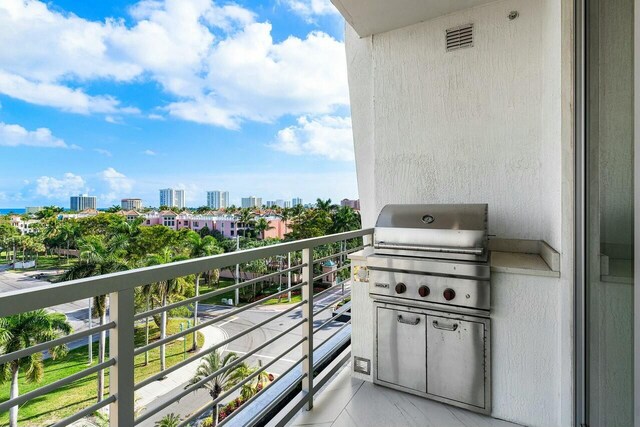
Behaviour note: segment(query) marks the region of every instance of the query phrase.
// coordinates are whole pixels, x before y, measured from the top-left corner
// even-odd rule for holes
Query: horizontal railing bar
[[[339,317],[347,312],[350,307],[346,305],[344,306],[346,307],[341,310],[337,311],[337,314],[332,317],[318,327],[313,330],[313,334],[317,333],[320,330]]]
[[[50,426],[51,427],[64,427],[89,415],[110,404],[117,400],[116,396],[112,395],[101,401],[78,412],[73,415],[62,420]]]
[[[272,361],[261,367],[245,378],[237,383],[225,392],[211,402],[211,406],[216,405],[221,401],[226,398],[239,388],[257,376],[271,366],[279,361],[287,354],[292,351],[304,341],[306,340],[306,337],[301,339],[279,355],[275,357]],[[198,410],[185,419],[179,426],[186,426],[209,409],[209,407],[207,407]],[[304,356],[300,361],[294,364],[298,364],[307,357]]]
[[[320,344],[315,347],[314,346],[314,351],[318,349],[321,346],[327,341],[347,327],[351,324],[351,320],[350,320],[346,322],[333,333],[328,337],[321,342]]]
[[[239,333],[222,341],[207,349],[202,351],[195,355],[166,369],[163,371],[155,374],[138,383],[133,388],[137,390],[155,381],[176,370],[205,356],[221,347],[222,347],[276,319],[290,312],[307,302],[303,301],[295,306],[251,327],[246,329]],[[303,319],[292,327],[286,330],[287,333],[304,323],[307,319]]]
[[[313,313],[314,318],[326,310],[332,307],[336,303],[343,301],[351,296],[350,293],[340,298],[336,299],[331,302],[324,307],[318,310]]]
[[[247,310],[273,298],[273,297],[287,292],[290,290],[296,290],[307,284],[304,281],[303,283],[273,294],[237,309],[232,310],[213,319],[200,323],[197,325],[144,346],[135,349],[134,354],[136,356],[167,343],[174,341],[179,338],[195,332],[205,327],[219,322],[232,316]]]
[[[321,274],[313,278],[314,281],[318,280],[324,277],[328,276],[332,274],[336,274],[341,271],[346,270],[344,269],[350,268],[350,265],[348,264],[343,266],[342,266],[334,270],[329,271]]]
[[[195,302],[210,298],[215,296],[233,291],[261,281],[267,278],[276,276],[290,271],[294,271],[303,268],[306,264],[303,265],[295,266],[291,268],[242,282],[211,292],[206,293],[190,298],[183,300],[141,313],[135,315],[134,318],[136,321],[176,308]]]
[[[4,364],[11,361],[25,357],[38,352],[42,352],[61,345],[77,340],[81,339],[90,335],[95,335],[105,330],[111,329],[115,327],[115,322],[110,322],[110,323],[83,331],[61,337],[47,342],[34,345],[34,346],[6,354],[0,356],[0,365]]]
[[[7,401],[0,403],[0,412],[5,411],[14,406],[22,404],[30,400],[41,396],[79,379],[83,378],[87,376],[114,365],[116,361],[113,359],[109,359],[109,360],[78,372],[29,392]]]
[[[234,368],[247,359],[246,355],[241,358],[237,359],[228,365],[226,365],[195,383],[184,388],[181,392],[174,396],[168,401],[144,413],[135,419],[135,424],[142,422],[174,403],[178,401],[187,395],[199,389],[210,380],[227,371]],[[258,373],[265,369],[270,364],[268,364],[256,371]],[[290,350],[289,350],[277,358],[280,358],[287,354]],[[218,403],[214,401],[210,404]]]
[[[347,279],[340,281],[326,289],[314,295],[314,300],[316,300],[322,296],[330,291],[343,285],[350,281],[350,278],[347,278]]]
[[[295,362],[275,379],[269,383],[269,387],[271,387],[297,367],[300,363],[306,359],[306,356],[302,356],[299,360]],[[243,405],[248,405],[255,399],[265,390],[267,390],[266,386],[247,401],[244,402]],[[217,425],[222,426],[226,422],[231,419],[241,411],[236,410],[229,416],[228,416]],[[289,388],[293,388],[296,384],[294,384]],[[305,373],[302,377],[306,377]]]
[[[134,389],[137,390],[149,384],[158,379],[163,377],[163,374],[167,374],[185,365],[200,359],[221,347],[225,346],[239,337],[246,334],[242,333],[227,339],[192,357],[169,368],[146,379],[135,385]],[[271,344],[297,327],[298,327],[308,320],[305,318],[295,324],[291,327],[247,353],[240,359],[244,360],[253,355],[258,351]]]
[[[273,256],[284,253],[293,252],[334,242],[372,234],[373,228],[365,229],[267,246],[171,263],[147,267],[59,283],[53,285],[49,284],[41,286],[7,292],[0,295],[0,312],[4,317],[92,297],[99,295],[103,295],[143,285],[189,275]]]
[[[324,261],[339,257],[339,256],[344,255],[346,255],[359,251],[370,245],[362,245],[355,248],[349,249],[332,254],[321,258],[314,259],[314,265]]]

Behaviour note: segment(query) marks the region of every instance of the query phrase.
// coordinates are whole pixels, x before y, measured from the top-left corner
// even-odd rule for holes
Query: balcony
[[[241,388],[265,373],[270,374],[270,381],[236,410],[221,416],[220,425],[251,425],[272,420],[288,420],[303,406],[312,407],[314,393],[326,384],[349,361],[350,322],[343,319],[350,305],[336,306],[350,297],[349,262],[346,255],[366,247],[372,229],[350,232],[144,268],[0,294],[0,314],[10,316],[107,295],[109,317],[101,324],[0,356],[0,364],[25,359],[61,345],[76,346],[103,333],[108,333],[108,355],[103,361],[52,382],[42,382],[38,387],[0,403],[0,414],[18,406],[21,412],[48,394],[72,389],[76,384],[104,370],[109,380],[102,400],[85,401],[82,407],[66,418],[52,420],[46,424],[58,426],[68,425],[98,412],[113,426],[150,426],[171,412],[181,415],[180,426],[197,425],[213,413],[213,408],[235,400]],[[147,285],[260,260],[270,260],[292,253],[292,266],[260,275],[227,287],[150,309],[135,303],[140,291]],[[170,316],[170,311],[187,308],[191,315],[201,301],[233,291],[245,289],[265,281],[281,281],[285,284],[279,291],[239,307],[201,305],[197,322],[177,332],[167,334],[147,344],[135,345],[135,326],[154,316]],[[185,342],[183,360],[137,380],[133,370],[140,369],[136,357],[159,348],[162,354],[173,342]],[[226,387],[212,399],[201,387],[213,379],[221,377],[246,362],[258,367],[230,387]],[[235,352],[237,359],[192,383],[188,384],[202,358],[215,352],[223,355]],[[186,352],[186,340],[198,332],[214,338],[193,354]],[[264,309],[265,303],[279,296],[285,297],[290,292],[301,292],[301,302]],[[239,320],[221,336],[209,333],[214,328]],[[335,269],[322,272],[322,264],[329,260],[335,261]],[[321,289],[314,285],[329,277],[334,283]],[[286,287],[286,278],[290,273],[294,278],[290,287]],[[31,425],[27,419],[18,425]]]

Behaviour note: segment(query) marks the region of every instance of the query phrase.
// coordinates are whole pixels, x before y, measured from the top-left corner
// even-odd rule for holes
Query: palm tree
[[[331,204],[331,199],[323,200],[319,198],[316,201],[316,208],[319,210],[327,211],[328,212],[334,208],[334,205]]]
[[[187,244],[191,257],[194,258],[202,257],[222,253],[222,249],[217,246],[217,241],[211,236],[207,236],[202,239],[198,233],[192,231],[187,234]],[[199,297],[199,285],[200,279],[203,273],[201,272],[196,274],[195,281],[195,295]],[[194,304],[194,308],[193,312],[194,320],[193,325],[197,326],[198,306],[198,300]],[[194,352],[197,348],[197,343],[196,334],[194,331],[193,338],[193,344],[192,349]]]
[[[255,223],[254,229],[260,234],[260,238],[264,240],[264,234],[266,231],[274,229],[276,227],[271,226],[269,221],[261,216]]]
[[[348,206],[341,206],[333,213],[332,218],[333,222],[332,229],[332,233],[338,233],[345,232],[361,228],[361,221],[359,213],[353,209]]]
[[[6,354],[25,349],[37,344],[50,341],[71,333],[72,329],[65,316],[59,313],[48,313],[44,310],[37,310],[3,318],[0,318],[0,354]],[[27,382],[40,382],[43,376],[44,366],[42,359],[42,353],[35,353],[28,357],[25,357],[8,362],[0,366],[0,380],[5,381],[10,378],[11,383],[10,400],[19,396],[19,373],[21,369],[25,372],[25,378]],[[10,407],[9,422],[10,427],[18,427],[18,406]],[[59,346],[51,348],[49,352],[53,359],[64,356],[66,352],[66,346]]]
[[[266,371],[262,370],[256,377],[242,386],[240,394],[244,401],[248,400],[259,392],[269,380],[269,375]],[[236,384],[256,372],[261,367],[251,367],[243,364],[234,370],[234,380]]]
[[[155,288],[162,307],[166,306],[171,296],[183,294],[186,286],[186,281],[183,277],[178,277],[155,283]],[[147,261],[147,265],[157,265],[186,259],[182,256],[176,256],[172,248],[165,247],[160,254],[153,254],[148,257]],[[160,339],[166,338],[167,326],[167,311],[162,311],[160,319]],[[160,370],[164,371],[166,367],[166,344],[160,345]]]
[[[97,236],[89,236],[80,241],[80,261],[73,266],[62,275],[61,281],[71,280],[106,274],[126,270],[130,267],[125,260],[119,256],[123,253],[115,247],[105,243],[101,237]],[[100,320],[100,325],[106,324],[107,302],[107,295],[94,296],[93,311],[92,316],[97,316]],[[100,333],[98,357],[99,363],[103,363],[105,358],[106,344],[106,330]],[[104,370],[100,370],[98,374],[98,402],[102,401],[104,394]]]
[[[148,284],[141,287],[140,291],[143,296],[145,300],[146,306],[145,311],[149,311],[151,307],[150,306],[151,295],[153,290],[153,284]],[[145,346],[149,344],[149,316],[145,316]],[[149,353],[147,350],[145,353],[145,365],[148,365],[149,361]]]
[[[238,223],[243,225],[244,229],[243,230],[243,237],[246,237],[247,228],[251,227],[254,223],[254,218],[255,214],[249,208],[245,208],[240,211],[238,217]],[[236,230],[236,234],[240,231]]]
[[[159,421],[155,422],[155,427],[178,427],[181,421],[181,417],[173,413],[169,413],[171,414],[168,414]]]
[[[74,221],[70,220],[64,220],[60,226],[60,237],[66,244],[67,254],[66,252],[67,263],[69,258],[69,252],[72,241],[73,242],[77,239],[79,230],[78,224]]]
[[[216,350],[203,357],[199,366],[189,384],[194,385],[217,371],[231,364],[238,359],[237,354],[232,352],[223,357]],[[225,391],[237,384],[239,380],[239,377],[235,370],[242,369],[247,366],[242,363],[235,367],[227,370],[213,377],[201,385],[201,388],[205,388],[209,393],[213,401],[214,401]],[[218,405],[216,402],[213,406],[214,415],[214,425],[218,426]]]

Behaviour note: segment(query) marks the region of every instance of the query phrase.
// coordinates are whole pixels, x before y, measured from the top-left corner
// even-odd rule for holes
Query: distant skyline
[[[187,207],[206,205],[206,190],[223,188],[230,192],[230,204],[240,205],[241,198],[255,193],[265,200],[300,198],[304,200],[358,198],[357,190],[343,40],[344,22],[329,0],[290,0],[219,2],[208,0],[97,0],[71,1],[2,0],[0,4],[0,121],[0,208],[48,205],[68,206],[70,196],[85,193],[97,196],[99,208],[119,204],[121,198],[140,198],[153,207],[158,200],[158,188],[185,189]]]

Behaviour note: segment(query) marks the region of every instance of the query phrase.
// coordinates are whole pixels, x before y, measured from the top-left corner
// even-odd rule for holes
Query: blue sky
[[[209,0],[144,0],[140,1],[62,0],[47,2],[28,0],[1,0],[0,11],[0,127],[0,208],[56,204],[68,207],[69,195],[84,192],[98,196],[100,206],[111,206],[124,197],[142,197],[147,205],[158,206],[158,188],[184,188],[189,206],[204,205],[206,190],[221,189],[230,191],[232,202],[238,203],[241,196],[256,195],[266,200],[301,197],[307,202],[319,197],[336,199],[357,197],[343,39],[343,20],[328,0],[293,0],[216,2]]]

